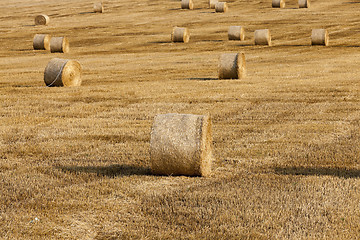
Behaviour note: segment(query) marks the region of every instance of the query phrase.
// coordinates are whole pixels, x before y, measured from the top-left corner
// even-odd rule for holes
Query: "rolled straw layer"
[[[34,50],[49,50],[50,48],[50,42],[51,36],[48,34],[35,34],[33,41],[33,46]]]
[[[272,0],[272,7],[275,8],[284,8],[285,6],[285,0]]]
[[[212,156],[212,136],[211,121],[209,116],[202,115],[180,114],[171,113],[169,114],[160,114],[155,117],[151,133],[150,147],[151,169],[154,174],[167,175],[209,176],[211,172]]]
[[[79,62],[72,60],[56,58],[50,60],[45,69],[44,74],[44,80],[45,84],[49,87],[58,86],[80,86],[82,81],[81,78],[81,72],[82,68]]]
[[[39,15],[35,17],[35,25],[45,25],[49,24],[50,20],[50,18],[46,15]]]
[[[188,28],[174,27],[172,32],[171,37],[172,42],[182,42],[186,43],[189,42],[190,36],[190,34]]]
[[[56,52],[60,52],[65,53],[69,52],[69,42],[67,38],[68,37],[52,37],[50,41],[50,50],[52,53]]]
[[[271,46],[271,37],[270,30],[268,29],[263,29],[259,30],[256,30],[254,36],[255,34],[255,45],[267,45]]]
[[[240,26],[230,26],[228,32],[228,39],[231,40],[238,40],[243,41],[245,39],[244,28]]]
[[[328,46],[329,41],[329,37],[328,32],[326,29],[313,29],[312,31],[311,40],[311,44],[314,45],[321,45]]]
[[[215,6],[217,2],[218,4],[218,0],[209,0],[209,8],[211,9],[215,9]]]
[[[299,8],[309,8],[310,6],[310,0],[299,0],[298,2]]]
[[[225,2],[219,2],[215,4],[215,12],[226,12],[228,9],[227,3]]]
[[[102,3],[100,1],[99,3],[95,3],[94,6],[94,12],[97,13],[103,13],[104,12],[104,8]]]
[[[219,63],[218,72],[219,79],[240,79],[245,77],[246,75],[246,67],[245,54],[243,53],[225,53],[220,55]]]
[[[182,0],[181,3],[181,8],[184,9],[193,9],[193,1],[191,0]]]

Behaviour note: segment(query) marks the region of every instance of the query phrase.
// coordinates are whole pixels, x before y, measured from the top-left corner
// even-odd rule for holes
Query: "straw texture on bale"
[[[241,26],[230,26],[228,32],[228,39],[231,40],[239,40],[244,41],[245,37],[244,28]]]
[[[50,48],[50,42],[51,36],[48,34],[35,34],[33,41],[33,46],[34,50],[49,50]]]
[[[215,4],[215,12],[226,12],[228,9],[227,3],[225,2],[219,2]]]
[[[172,42],[182,42],[186,43],[189,42],[190,36],[190,34],[188,28],[174,27],[172,32],[171,37]]]
[[[193,1],[191,0],[182,0],[181,3],[181,8],[184,9],[193,9]]]
[[[104,8],[102,3],[100,1],[99,3],[95,3],[94,6],[94,12],[97,13],[103,13],[104,12]]]
[[[311,44],[314,45],[321,45],[328,46],[329,38],[328,31],[325,29],[313,29],[312,31],[311,40]]]
[[[211,9],[215,9],[215,6],[217,2],[218,4],[218,0],[209,0],[209,8]]]
[[[68,37],[52,37],[50,41],[50,50],[52,53],[55,52],[60,52],[65,53],[69,52],[69,42],[67,38]]]
[[[225,53],[220,55],[218,70],[218,73],[219,79],[240,79],[245,77],[246,75],[246,67],[245,54],[243,53]]]
[[[45,69],[44,74],[44,79],[46,86],[50,87],[57,86],[80,86],[82,81],[81,78],[81,66],[79,62],[72,60],[56,58],[50,60]]]
[[[46,15],[39,15],[35,17],[35,25],[45,25],[49,24],[50,20],[50,18]]]
[[[284,8],[285,6],[285,0],[272,0],[272,7],[275,8]]]
[[[263,29],[259,30],[256,30],[254,35],[255,41],[255,45],[267,45],[271,46],[271,37],[270,30],[268,29]]]
[[[211,172],[211,166],[213,158],[212,153],[212,137],[211,120],[209,116],[202,115],[180,114],[171,113],[157,115],[154,120],[151,133],[150,148],[151,167],[153,174],[166,175],[177,175],[200,176],[209,176]]]
[[[309,8],[310,6],[310,0],[299,0],[298,2],[299,8]]]

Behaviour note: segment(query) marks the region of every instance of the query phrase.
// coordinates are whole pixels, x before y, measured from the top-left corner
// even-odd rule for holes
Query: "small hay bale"
[[[35,17],[35,25],[48,25],[50,21],[50,18],[46,15],[39,15]]]
[[[299,9],[300,8],[309,8],[310,6],[310,0],[298,0]]]
[[[67,38],[68,37],[52,37],[50,41],[50,50],[52,53],[56,52],[60,52],[65,53],[69,52],[69,42]]]
[[[259,30],[256,30],[254,36],[255,34],[255,45],[267,45],[271,46],[271,37],[270,30],[268,29],[263,29]]]
[[[72,60],[56,58],[52,58],[49,62],[46,67],[44,73],[44,81],[47,87],[62,86],[80,86],[82,81],[81,78],[81,72],[82,68],[79,62]]]
[[[94,6],[94,12],[97,13],[103,13],[104,11],[103,3],[101,2],[97,3],[95,3]]]
[[[321,45],[328,46],[329,38],[328,31],[325,29],[314,29],[312,30],[311,39],[311,44],[314,45]]]
[[[182,0],[181,3],[181,8],[184,9],[193,9],[193,1],[191,0]]]
[[[33,46],[34,50],[49,50],[50,48],[50,42],[51,36],[48,34],[35,34],[33,41]]]
[[[172,42],[182,42],[186,43],[189,42],[190,36],[190,34],[188,28],[174,27],[172,32],[171,37]]]
[[[245,77],[246,75],[246,67],[245,54],[243,53],[225,53],[220,55],[218,70],[218,73],[219,79],[240,79]]]
[[[244,41],[245,37],[244,28],[241,26],[230,26],[228,32],[228,39],[231,40],[237,40]]]
[[[285,0],[272,0],[272,7],[275,8],[284,8],[285,6]]]
[[[215,6],[217,2],[218,4],[218,0],[209,0],[209,8],[211,9],[215,9]]]
[[[171,113],[169,114],[162,114],[155,116],[152,127],[150,145],[150,149],[151,167],[153,174],[166,175],[210,176],[213,158],[212,153],[212,125],[210,117],[205,115],[179,114]]]
[[[223,12],[225,13],[228,9],[227,3],[225,2],[219,2],[215,4],[215,12]]]

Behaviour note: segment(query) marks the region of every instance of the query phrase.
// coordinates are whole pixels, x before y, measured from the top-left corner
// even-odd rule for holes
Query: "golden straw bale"
[[[151,133],[150,148],[151,167],[153,174],[168,175],[208,176],[210,175],[213,158],[212,151],[212,125],[210,117],[205,115],[179,114],[171,113],[157,115],[154,119]]]
[[[311,44],[314,45],[321,45],[328,46],[329,41],[329,37],[328,32],[326,29],[314,29],[312,30],[311,39]]]
[[[50,18],[46,15],[39,15],[35,17],[35,25],[48,25],[50,21]]]
[[[271,46],[271,37],[270,30],[268,29],[262,29],[260,30],[256,30],[255,33],[255,45],[267,45]]]
[[[49,50],[50,48],[50,42],[51,36],[48,34],[35,34],[33,41],[33,46],[34,50]]]
[[[193,9],[193,1],[191,0],[182,0],[181,3],[181,8],[184,9]]]
[[[309,8],[310,6],[310,0],[298,0],[299,9],[300,8]]]
[[[94,6],[94,12],[97,13],[103,13],[104,11],[103,3],[101,2],[97,2],[99,3],[95,3]]]
[[[241,26],[230,26],[228,32],[228,39],[231,40],[239,40],[244,41],[245,37],[244,28]]]
[[[215,12],[226,12],[228,9],[227,3],[225,2],[219,2],[215,4]]]
[[[217,2],[218,4],[218,0],[209,0],[209,8],[211,9],[215,9],[215,6]]]
[[[44,80],[45,84],[49,87],[58,86],[80,86],[82,81],[81,78],[81,72],[82,68],[79,62],[72,60],[56,58],[50,60],[45,69],[44,74]]]
[[[218,73],[219,79],[240,79],[245,77],[246,75],[246,67],[245,54],[243,53],[225,53],[220,55],[218,70]]]
[[[285,6],[285,0],[272,0],[272,7],[275,8],[284,8]]]
[[[190,36],[190,34],[188,28],[174,27],[172,32],[171,37],[172,42],[182,42],[186,43],[189,42]]]
[[[60,52],[65,53],[69,52],[69,42],[67,38],[68,37],[52,37],[50,41],[50,50],[52,53],[56,52]]]

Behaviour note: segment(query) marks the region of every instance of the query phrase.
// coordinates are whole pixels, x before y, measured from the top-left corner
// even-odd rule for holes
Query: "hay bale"
[[[35,25],[48,25],[50,21],[50,18],[46,15],[39,15],[35,17]]]
[[[103,13],[104,11],[103,3],[101,2],[97,2],[99,3],[95,3],[94,6],[94,12],[97,13]]]
[[[244,41],[245,37],[244,30],[244,28],[240,26],[230,26],[228,32],[228,39],[231,40],[237,40]]]
[[[56,52],[60,52],[65,53],[69,52],[69,42],[67,38],[68,37],[52,37],[50,41],[50,50],[52,53]]]
[[[189,42],[190,34],[188,28],[174,27],[172,32],[171,37],[172,42],[182,42],[186,43]]]
[[[202,115],[180,114],[171,113],[157,115],[154,120],[151,133],[150,148],[151,167],[153,174],[168,175],[208,176],[211,172],[212,156],[212,137],[211,120],[209,116]]]
[[[215,9],[215,6],[217,2],[218,4],[218,0],[209,0],[209,8],[211,9]]]
[[[82,81],[81,78],[81,66],[79,62],[72,60],[55,58],[50,60],[45,69],[44,74],[44,80],[45,84],[49,87],[58,86],[80,86]]]
[[[181,3],[181,8],[184,9],[193,9],[193,1],[191,0],[182,0]]]
[[[300,8],[309,8],[310,6],[310,0],[298,0],[299,9]]]
[[[33,41],[33,46],[34,50],[49,50],[50,48],[50,42],[51,36],[48,34],[35,34]]]
[[[328,46],[329,38],[328,31],[325,29],[314,29],[312,30],[311,39],[311,44],[314,45],[321,45]]]
[[[285,0],[272,0],[272,7],[275,8],[284,8],[285,6]]]
[[[219,79],[240,79],[245,77],[246,75],[246,67],[245,54],[243,53],[225,53],[220,55],[218,70],[218,75]]]
[[[268,29],[262,29],[260,30],[256,30],[255,33],[255,45],[267,45],[271,46],[271,37],[270,30]]]
[[[228,9],[227,3],[225,2],[219,2],[215,4],[215,12],[226,12]]]

